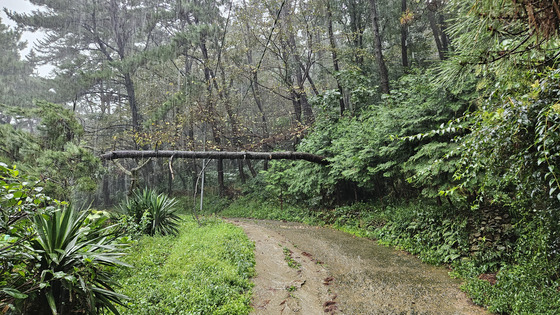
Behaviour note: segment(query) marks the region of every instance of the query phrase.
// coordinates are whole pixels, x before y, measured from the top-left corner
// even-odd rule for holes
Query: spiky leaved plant
[[[178,203],[176,199],[170,197],[165,194],[158,194],[153,190],[145,189],[141,191],[138,190],[134,192],[132,197],[126,200],[121,207],[121,211],[134,221],[137,226],[137,230],[144,234],[153,235],[157,234],[164,235],[176,235],[178,231],[177,229],[178,223],[181,219],[176,213],[178,209],[177,205]]]
[[[124,255],[120,250],[119,245],[113,244],[107,232],[108,228],[97,230],[87,220],[88,211],[77,211],[69,205],[50,214],[39,214],[33,218],[33,227],[38,235],[31,242],[32,249],[38,254],[37,271],[40,280],[37,285],[39,289],[35,299],[30,299],[31,305],[27,305],[26,309],[37,314],[46,313],[59,314],[76,313],[97,314],[102,308],[109,308],[113,313],[118,314],[114,304],[122,304],[126,296],[116,293],[113,288],[114,283],[111,279],[111,268],[127,265],[117,259]]]

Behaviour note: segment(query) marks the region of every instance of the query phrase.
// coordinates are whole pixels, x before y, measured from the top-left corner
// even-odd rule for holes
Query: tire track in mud
[[[256,275],[253,279],[254,283],[252,305],[254,309],[253,314],[425,314],[488,314],[484,309],[473,304],[459,288],[460,281],[449,277],[445,268],[428,265],[411,255],[378,245],[370,240],[356,237],[333,229],[276,221],[239,219],[228,219],[232,223],[240,226],[255,244]],[[296,268],[289,267],[286,259],[287,255],[300,266]]]
[[[252,305],[254,309],[254,314],[287,314],[291,313],[310,314],[326,314],[333,313],[336,309],[336,295],[332,290],[330,286],[332,279],[329,275],[327,269],[309,253],[301,250],[279,232],[267,228],[248,220],[230,220],[230,222],[240,226],[255,244],[256,275],[253,279],[254,283]],[[291,260],[296,268],[289,266],[287,259]]]

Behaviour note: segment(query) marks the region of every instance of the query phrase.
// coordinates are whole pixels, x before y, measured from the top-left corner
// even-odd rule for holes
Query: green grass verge
[[[249,305],[252,285],[250,279],[254,274],[254,245],[247,238],[241,229],[215,218],[203,218],[201,228],[189,217],[185,217],[179,228],[180,232],[177,237],[169,236],[142,237],[133,247],[123,260],[134,267],[120,270],[117,281],[122,285],[117,291],[130,297],[127,308],[120,308],[121,314],[248,314],[251,309]]]
[[[289,205],[285,205],[282,207],[276,202],[248,197],[241,197],[228,204],[230,205],[218,213],[221,216],[236,218],[249,218],[275,220],[283,220],[297,222],[302,222],[312,224],[318,224],[322,223],[318,220],[313,211],[308,211],[301,208]]]

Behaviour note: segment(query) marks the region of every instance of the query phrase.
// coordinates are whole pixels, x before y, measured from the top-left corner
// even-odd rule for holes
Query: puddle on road
[[[338,295],[339,313],[346,314],[487,314],[483,309],[472,304],[459,288],[460,281],[449,277],[446,268],[428,265],[411,255],[378,245],[373,241],[328,228],[313,227],[297,223],[290,223],[274,221],[251,221],[254,223],[276,231],[284,236],[301,250],[312,253],[315,258],[323,262],[335,280],[333,289]]]

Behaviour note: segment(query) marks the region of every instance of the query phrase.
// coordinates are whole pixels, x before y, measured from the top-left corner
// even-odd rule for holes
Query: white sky
[[[14,11],[19,13],[24,12],[30,12],[40,7],[35,6],[26,0],[0,0],[0,16],[2,23],[11,27],[15,27],[15,23],[6,16],[4,12],[4,7],[11,11]],[[35,41],[45,35],[41,32],[24,32],[22,35],[22,40],[27,42],[27,48],[21,53],[23,58],[33,47]],[[39,67],[38,72],[41,76],[47,76],[53,67],[47,65]]]

